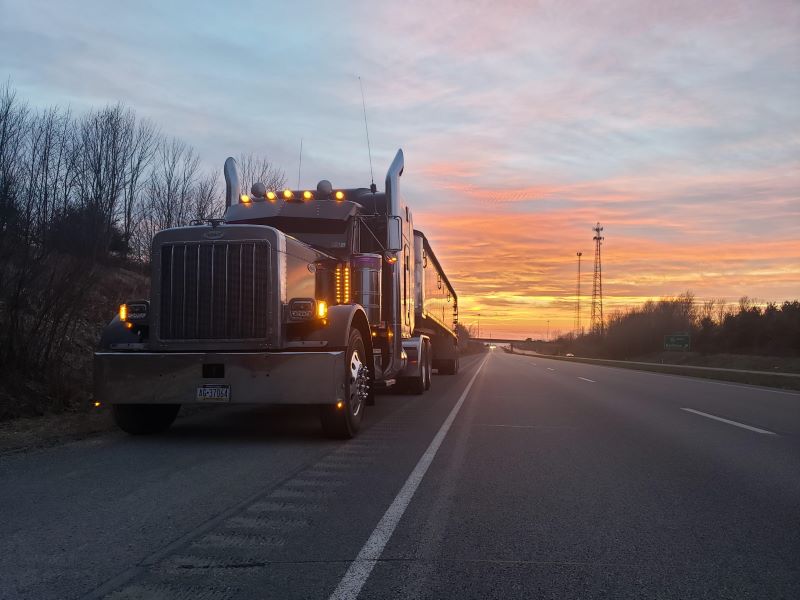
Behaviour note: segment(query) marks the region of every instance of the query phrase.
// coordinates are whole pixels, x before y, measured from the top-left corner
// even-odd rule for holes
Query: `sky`
[[[505,1],[304,2],[139,1],[126,3],[77,1],[0,0],[0,71],[33,106],[68,105],[76,112],[121,101],[196,148],[208,169],[221,169],[226,156],[252,152],[268,157],[296,182],[300,139],[303,143],[301,187],[310,187],[325,177],[339,187],[368,186],[370,174],[358,77],[364,84],[375,180],[382,189],[386,170],[398,147],[406,154],[401,189],[460,296],[461,321],[496,337],[543,337],[573,330],[576,316],[577,252],[582,252],[581,319],[588,327],[596,223],[603,225],[602,268],[605,312],[692,290],[698,299],[751,297],[764,302],[800,298],[800,1],[521,2]]]

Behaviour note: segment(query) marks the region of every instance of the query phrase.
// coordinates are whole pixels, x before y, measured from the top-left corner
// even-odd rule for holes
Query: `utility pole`
[[[547,323],[547,328],[546,341],[549,342],[549,325],[550,321],[548,318]]]
[[[581,292],[581,262],[582,252],[578,251],[576,254],[578,258],[577,276],[576,295],[576,320],[575,327],[576,337],[581,334],[581,312],[580,308]]]
[[[481,314],[479,313],[477,313],[477,317],[478,319],[477,323],[478,333],[477,338],[480,339],[480,320]]]
[[[601,251],[601,245],[604,238],[602,235],[603,228],[598,221],[593,230],[596,233],[593,239],[595,246],[593,288],[591,314],[591,332],[598,333],[602,336],[604,332],[603,303],[602,278]]]

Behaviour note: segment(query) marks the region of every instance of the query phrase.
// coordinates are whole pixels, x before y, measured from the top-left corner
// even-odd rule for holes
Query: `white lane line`
[[[737,422],[689,408],[681,408],[681,410],[689,412],[708,418],[722,422],[759,433],[769,435],[778,435],[774,432],[770,431]]]
[[[487,356],[480,365],[464,390],[462,394],[390,506],[332,594],[328,600],[355,600],[366,582],[422,480],[474,383],[489,357]]]
[[[575,429],[575,426],[557,426],[535,425],[524,425],[502,424],[477,424],[485,427],[512,428],[519,429]]]
[[[547,367],[547,370],[551,371],[555,371],[555,369],[553,368]]]
[[[595,383],[597,381],[583,377],[579,377],[577,378],[587,382]]]

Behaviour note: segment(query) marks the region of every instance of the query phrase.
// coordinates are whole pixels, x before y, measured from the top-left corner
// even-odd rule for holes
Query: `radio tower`
[[[580,308],[581,290],[581,281],[580,277],[581,273],[581,262],[582,252],[577,252],[576,254],[578,258],[577,282],[576,289],[576,321],[575,326],[576,336],[581,334],[581,312]]]
[[[595,243],[594,271],[591,313],[591,332],[598,333],[602,336],[604,332],[603,303],[602,280],[601,251],[601,244],[604,238],[601,234],[603,230],[599,221],[593,229],[595,233],[593,239]]]

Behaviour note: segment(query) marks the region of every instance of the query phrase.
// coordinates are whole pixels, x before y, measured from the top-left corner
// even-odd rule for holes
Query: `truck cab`
[[[336,189],[325,179],[312,190],[269,190],[257,182],[247,194],[240,189],[235,161],[230,157],[225,164],[226,210],[223,218],[161,231],[154,236],[151,258],[151,299],[126,302],[104,332],[95,360],[95,397],[111,405],[119,426],[132,433],[149,433],[169,427],[181,404],[194,402],[318,404],[325,432],[336,437],[352,437],[358,431],[366,405],[373,403],[375,388],[408,383],[418,394],[430,386],[433,358],[432,332],[417,332],[416,324],[422,305],[418,306],[417,247],[411,211],[399,198],[399,179],[404,167],[400,150],[387,174],[385,192],[365,188]]]

